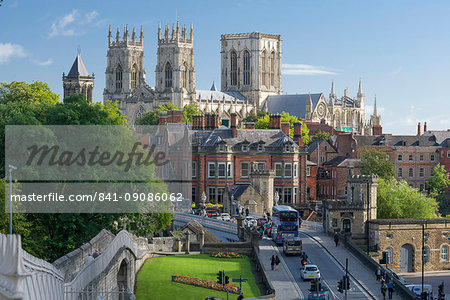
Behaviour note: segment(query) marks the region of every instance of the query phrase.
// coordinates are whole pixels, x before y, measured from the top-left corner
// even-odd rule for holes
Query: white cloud
[[[0,43],[0,64],[6,63],[10,61],[13,57],[23,58],[27,56],[25,49],[20,45],[16,44],[8,43],[2,44],[4,43]]]
[[[51,26],[51,30],[48,37],[51,38],[58,36],[73,36],[81,34],[85,32],[85,27],[91,24],[99,23],[95,21],[99,14],[95,10],[90,12],[84,13],[80,13],[76,8],[72,12],[61,17],[54,21]]]
[[[282,74],[287,75],[333,75],[337,74],[335,71],[327,67],[321,66],[316,66],[304,64],[282,64]]]
[[[52,58],[50,58],[45,61],[40,61],[36,59],[32,59],[33,63],[34,63],[39,66],[48,66],[52,64],[53,62]]]

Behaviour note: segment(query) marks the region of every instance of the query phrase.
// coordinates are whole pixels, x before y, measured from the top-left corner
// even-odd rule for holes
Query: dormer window
[[[259,143],[257,149],[258,151],[259,152],[263,152],[264,150],[264,144],[260,143],[260,145]]]
[[[287,144],[286,144],[284,148],[284,151],[287,152],[291,152],[292,150],[292,149],[291,145]]]
[[[219,147],[219,152],[226,152],[227,150],[227,146],[224,144],[220,144]]]
[[[243,144],[242,147],[242,152],[248,152],[249,150],[248,144]]]

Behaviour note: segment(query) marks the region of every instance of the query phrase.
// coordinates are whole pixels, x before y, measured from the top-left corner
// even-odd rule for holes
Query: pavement
[[[281,255],[275,245],[271,240],[267,239],[261,239],[259,248],[260,250],[260,255],[262,262],[264,268],[267,274],[268,278],[271,282],[275,290],[276,299],[284,300],[304,299],[301,291],[292,275],[284,261],[282,260],[279,266],[278,270],[272,271],[270,263],[272,255],[278,255],[281,260]]]
[[[323,232],[306,229],[300,231],[312,237],[313,237],[315,241],[321,244],[327,250],[326,253],[340,263],[342,269],[345,268],[346,259],[348,259],[348,265],[349,273],[353,276],[351,284],[354,287],[356,278],[362,287],[360,290],[364,290],[370,294],[376,299],[382,299],[382,295],[380,289],[380,284],[376,281],[376,277],[373,271],[366,266],[360,261],[341,244],[336,248],[333,238]],[[357,289],[355,289],[354,293],[349,293],[349,299],[354,298],[363,299],[364,295],[357,295]],[[394,290],[393,299],[402,299]],[[366,299],[370,298],[366,294]]]

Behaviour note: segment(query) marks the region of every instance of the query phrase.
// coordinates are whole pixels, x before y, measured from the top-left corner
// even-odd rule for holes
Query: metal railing
[[[65,299],[90,300],[128,300],[135,299],[134,295],[133,295],[129,289],[124,287],[120,288],[116,288],[111,290],[107,290],[103,288],[95,288],[89,285],[89,287],[79,290],[66,289],[64,293],[65,295]]]

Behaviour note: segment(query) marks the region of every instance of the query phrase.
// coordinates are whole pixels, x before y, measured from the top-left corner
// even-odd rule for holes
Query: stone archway
[[[120,265],[117,275],[117,286],[119,290],[120,291],[127,290],[128,288],[128,264],[126,260],[127,259],[123,259]]]
[[[401,246],[400,253],[400,268],[401,272],[413,272],[414,270],[414,246],[410,244],[403,244],[405,245]]]

